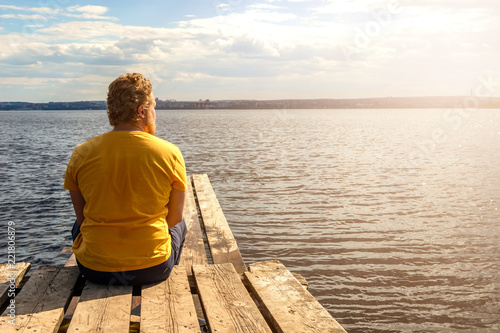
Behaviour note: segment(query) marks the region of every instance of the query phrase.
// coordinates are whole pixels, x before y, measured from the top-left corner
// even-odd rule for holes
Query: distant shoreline
[[[180,110],[203,109],[315,109],[384,109],[454,108],[473,109],[477,108],[490,109],[500,108],[500,97],[451,96],[453,97],[394,97],[347,99],[293,99],[271,100],[201,100],[195,101],[157,100],[157,110]],[[26,111],[67,110],[106,110],[106,101],[76,101],[74,102],[58,102],[40,103],[18,102],[0,102],[0,111],[17,111],[22,110]]]

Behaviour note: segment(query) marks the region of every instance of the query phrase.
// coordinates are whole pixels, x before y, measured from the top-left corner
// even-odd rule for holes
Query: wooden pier
[[[0,265],[0,312],[0,332],[62,332],[108,332],[112,333],[145,332],[231,332],[295,332],[299,333],[318,332],[346,332],[306,289],[306,281],[299,275],[293,274],[277,260],[253,263],[246,267],[235,240],[218,202],[207,175],[193,175],[189,187],[184,216],[189,229],[180,265],[175,267],[170,277],[165,281],[136,287],[99,285],[85,280],[79,272],[73,254],[65,266],[41,266],[28,278],[24,277],[30,268],[30,263],[18,263],[14,266],[7,264]],[[14,288],[16,292],[15,298],[11,298]]]

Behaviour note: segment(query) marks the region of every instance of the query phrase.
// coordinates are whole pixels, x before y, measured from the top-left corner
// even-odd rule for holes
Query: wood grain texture
[[[297,273],[293,272],[291,272],[292,274],[305,289],[308,289],[308,283],[306,279],[301,275]]]
[[[226,263],[227,264],[203,265],[197,265],[193,266],[193,271],[199,294],[211,332],[226,333],[237,333],[244,332],[263,333],[271,331],[265,320],[243,284],[238,273],[237,273],[232,264]]]
[[[70,257],[67,261],[64,266],[66,267],[73,266],[77,266],[77,263],[76,258],[74,253],[72,253]]]
[[[8,297],[9,290],[12,281],[16,289],[24,277],[31,267],[30,263],[19,262],[15,264],[0,264],[0,305],[3,304]]]
[[[180,266],[185,268],[188,275],[192,274],[191,268],[193,264],[206,264],[207,260],[201,227],[196,206],[196,204],[190,179],[188,181],[188,188],[186,194],[186,204],[184,210],[184,217],[188,229],[181,257]]]
[[[30,278],[23,288],[16,297],[15,301],[15,325],[11,325],[3,317],[0,321],[0,332],[8,332],[13,330],[16,332],[57,332],[64,315],[64,310],[68,303],[72,295],[74,287],[80,273],[77,267],[66,267],[40,266],[37,270]],[[2,315],[8,315],[8,310]]]
[[[170,276],[167,280],[160,282],[142,286],[141,307],[141,321],[140,330],[144,333],[159,333],[168,332],[177,333],[200,332],[200,328],[186,272],[182,266],[175,266]]]
[[[62,321],[62,316],[60,319],[56,319],[55,314],[59,314],[54,310],[45,312],[41,315],[37,314],[20,315],[16,315],[15,320],[15,324],[13,325],[9,322],[10,318],[5,316],[0,317],[0,332],[5,333],[42,333],[40,332],[49,333],[57,333]],[[26,323],[31,323],[27,326]]]
[[[132,294],[132,286],[116,286],[100,285],[87,281],[68,329],[67,333],[96,332],[129,333]]]
[[[212,258],[214,264],[232,263],[237,272],[241,273],[247,270],[235,239],[232,233],[208,178],[207,174],[194,174],[193,181],[205,230]]]
[[[261,262],[249,265],[249,272],[245,272],[244,275],[253,294],[261,304],[263,313],[271,324],[276,332],[298,332],[296,333],[309,332],[313,333],[326,332],[344,333],[346,332],[341,326],[328,312],[297,280],[288,270],[283,264],[276,260]]]

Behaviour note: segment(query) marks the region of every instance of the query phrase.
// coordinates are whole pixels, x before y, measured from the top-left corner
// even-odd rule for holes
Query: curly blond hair
[[[139,73],[126,73],[128,74],[121,75],[110,84],[107,97],[107,114],[111,125],[115,126],[122,123],[135,123],[139,121],[139,117],[137,111],[141,105],[146,109],[150,107],[151,102],[152,86],[150,80],[144,77]]]

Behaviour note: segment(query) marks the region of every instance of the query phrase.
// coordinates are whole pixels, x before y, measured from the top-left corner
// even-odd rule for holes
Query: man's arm
[[[83,213],[84,207],[86,203],[80,191],[70,191],[70,196],[72,201],[78,224],[81,226],[84,220],[84,215]]]
[[[172,188],[170,195],[169,202],[167,206],[168,207],[167,222],[169,228],[174,227],[178,223],[182,221],[183,217],[183,213],[185,202],[186,192],[182,191]]]

